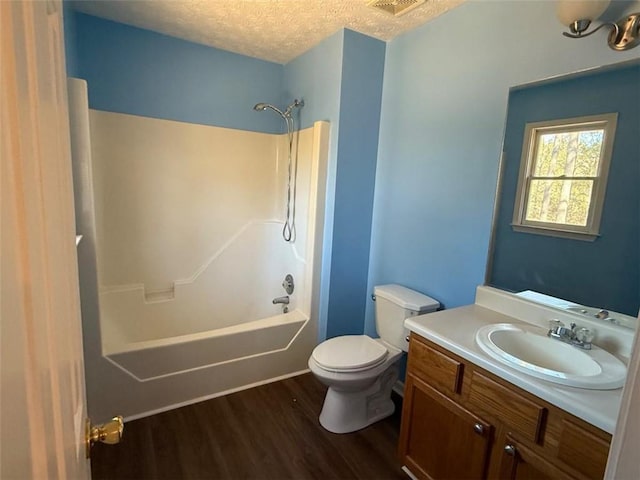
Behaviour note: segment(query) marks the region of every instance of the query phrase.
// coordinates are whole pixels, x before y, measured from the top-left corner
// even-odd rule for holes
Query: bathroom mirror
[[[485,284],[515,293],[530,291],[529,299],[584,315],[599,316],[608,321],[617,316],[624,319],[623,326],[636,327],[640,296],[640,149],[637,136],[640,131],[640,60],[615,65],[510,88],[505,131]],[[599,234],[593,239],[564,238],[514,230],[512,223],[527,122],[542,122],[610,113],[616,113],[618,118]]]

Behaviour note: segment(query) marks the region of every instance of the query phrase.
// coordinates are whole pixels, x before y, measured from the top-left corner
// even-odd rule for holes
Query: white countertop
[[[486,325],[498,323],[526,324],[528,323],[478,305],[471,305],[413,317],[405,319],[405,326],[411,331],[416,333],[459,356],[593,425],[609,433],[614,432],[621,401],[622,388],[614,390],[590,390],[560,385],[536,378],[517,371],[489,357],[475,343],[476,330]]]

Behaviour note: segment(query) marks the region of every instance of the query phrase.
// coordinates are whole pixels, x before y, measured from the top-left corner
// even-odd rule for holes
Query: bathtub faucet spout
[[[290,303],[290,299],[288,295],[286,296],[278,297],[273,299],[272,303],[275,304],[282,304],[287,305]]]

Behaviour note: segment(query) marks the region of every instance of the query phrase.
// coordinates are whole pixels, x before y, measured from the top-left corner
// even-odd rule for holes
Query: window
[[[513,230],[594,241],[599,234],[599,228],[617,119],[617,113],[526,124],[519,179],[512,226]]]

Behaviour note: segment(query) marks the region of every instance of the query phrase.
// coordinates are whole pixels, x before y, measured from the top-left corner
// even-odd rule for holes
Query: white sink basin
[[[521,372],[556,383],[580,388],[600,390],[618,389],[624,385],[627,367],[618,359],[606,351],[594,345],[591,350],[584,350],[546,336],[546,330],[535,326],[517,325],[503,323],[488,325],[479,329],[476,334],[476,343],[489,356]]]

